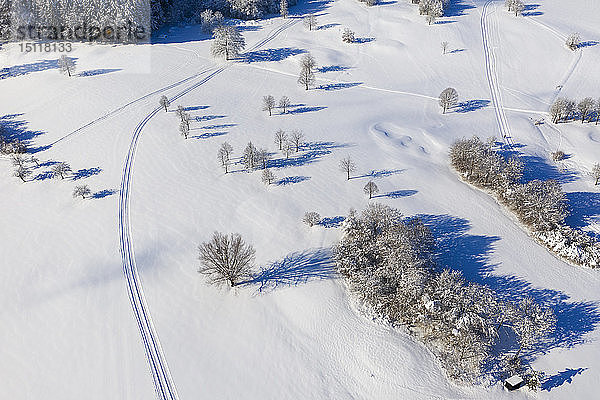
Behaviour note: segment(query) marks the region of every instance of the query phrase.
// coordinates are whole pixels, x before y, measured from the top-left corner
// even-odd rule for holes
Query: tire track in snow
[[[179,397],[154,325],[149,310],[136,265],[131,232],[130,209],[130,193],[134,161],[140,137],[144,128],[153,117],[162,110],[160,106],[153,109],[135,128],[124,164],[119,197],[119,205],[118,222],[120,238],[120,250],[124,275],[126,280],[129,298],[135,318],[139,328],[145,352],[147,358],[157,397],[160,400],[177,400]],[[174,101],[203,85],[212,78],[231,66],[234,62],[230,62],[222,66],[216,68],[200,81],[184,89],[172,97],[169,101]],[[298,20],[290,20],[270,32],[267,37],[255,44],[250,50],[251,51],[265,45],[286,29],[294,25]]]
[[[493,47],[490,42],[490,26],[488,18],[490,5],[494,3],[494,0],[489,0],[484,4],[481,19],[481,29],[486,68],[486,76],[490,89],[493,106],[496,117],[499,130],[505,143],[512,149],[513,143],[511,135],[509,123],[505,113],[501,92],[498,81],[497,64],[496,55]]]

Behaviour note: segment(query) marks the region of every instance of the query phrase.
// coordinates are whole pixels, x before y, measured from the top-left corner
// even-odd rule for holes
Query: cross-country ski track
[[[163,107],[156,107],[138,124],[134,131],[124,165],[120,190],[118,222],[120,237],[120,248],[124,273],[131,305],[138,325],[154,384],[157,398],[161,400],[175,400],[179,397],[164,354],[147,305],[136,265],[131,234],[131,224],[129,211],[130,197],[130,192],[135,155],[142,131],[147,124]],[[214,68],[212,72],[198,82],[184,89],[169,99],[171,103],[201,86],[232,64],[228,63],[222,66]],[[298,21],[294,19],[286,22],[274,30],[265,38],[251,48],[253,50],[262,47],[286,29],[294,25]],[[177,86],[184,81],[180,81],[169,87]],[[119,110],[115,110],[103,118],[108,117]],[[156,93],[155,92],[137,100],[138,101]],[[186,81],[198,76],[196,75],[186,79]]]

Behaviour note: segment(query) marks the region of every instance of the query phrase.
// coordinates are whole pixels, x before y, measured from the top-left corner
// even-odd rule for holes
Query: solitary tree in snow
[[[598,185],[600,181],[600,163],[596,163],[593,168],[592,171],[592,176],[594,177],[595,181],[595,185]]]
[[[190,130],[189,125],[185,122],[182,121],[179,126],[179,131],[182,136],[186,139],[188,138]]]
[[[284,115],[287,111],[287,110],[291,103],[289,98],[286,96],[282,96],[282,97],[280,100],[278,105],[281,110],[282,108],[282,112]]]
[[[243,280],[251,276],[251,267],[255,257],[255,249],[250,245],[245,243],[240,234],[233,234],[227,235],[215,231],[211,240],[198,246],[200,265],[199,272],[209,277],[212,283],[228,282],[232,288]]]
[[[19,178],[24,182],[26,182],[26,179],[31,173],[32,172],[23,166],[18,166],[15,171],[13,175]]]
[[[446,55],[447,50],[449,46],[449,42],[445,41],[441,42],[441,44],[442,49],[444,55],[445,53]]]
[[[287,140],[287,136],[285,132],[281,129],[279,129],[275,134],[274,140],[275,144],[277,144],[280,151],[283,149],[283,146]]]
[[[70,78],[75,69],[75,65],[73,59],[63,54],[61,56],[58,61],[59,69],[61,73],[67,73]]]
[[[236,57],[245,47],[245,41],[243,37],[239,32],[235,26],[220,26],[215,29],[213,34],[214,40],[211,48],[212,56],[219,57],[225,56],[225,59],[228,60],[232,57]]]
[[[257,151],[257,156],[256,154],[257,162],[258,164],[262,166],[263,169],[267,169],[268,163],[271,158],[271,153],[266,149],[262,148],[258,150]]]
[[[162,95],[159,100],[159,105],[164,108],[167,113],[168,111],[168,107],[170,106],[170,102],[166,95]]]
[[[581,121],[583,124],[589,112],[593,110],[595,104],[594,100],[590,97],[586,97],[579,102],[578,106],[577,106],[580,113],[581,119]]]
[[[280,14],[282,18],[287,18],[288,16],[288,1],[286,0],[281,0],[280,3]]]
[[[311,30],[316,27],[317,23],[317,19],[315,15],[314,14],[310,14],[305,17],[304,18],[303,22],[305,27]]]
[[[369,197],[370,200],[374,194],[378,193],[379,190],[377,186],[373,181],[369,181],[365,186],[364,189],[364,191]]]
[[[448,108],[450,108],[456,105],[458,101],[458,95],[457,91],[453,88],[447,88],[442,91],[439,97],[439,103],[443,110],[444,115]]]
[[[53,166],[52,170],[52,174],[55,178],[59,177],[63,179],[71,172],[71,168],[70,167],[66,162],[62,162]]]
[[[342,41],[348,43],[353,43],[355,40],[354,32],[348,28],[345,28],[342,33]]]
[[[275,176],[270,169],[266,168],[262,171],[261,175],[261,179],[266,185],[270,185],[275,179]]]
[[[275,100],[273,96],[272,95],[268,95],[263,97],[263,101],[262,110],[264,111],[268,111],[270,116],[272,115],[272,111],[275,106]]]
[[[225,173],[228,173],[228,167],[230,159],[230,157],[233,151],[233,147],[227,142],[224,142],[219,149],[217,155],[217,157],[221,165],[225,171]]]
[[[91,194],[91,192],[90,188],[86,185],[79,185],[74,188],[73,195],[74,198],[81,196],[83,200],[84,199]]]
[[[316,66],[316,62],[314,58],[309,54],[305,54],[301,60],[301,69],[298,81],[298,83],[304,85],[306,90],[308,90],[310,86],[314,84],[315,81],[314,70]]]
[[[521,15],[525,8],[525,6],[522,0],[513,0],[513,3],[512,10],[515,14],[515,16],[517,16]]]
[[[290,141],[293,145],[295,149],[295,152],[298,152],[304,138],[304,134],[299,130],[293,130],[290,136]]]
[[[351,179],[350,178],[350,174],[356,170],[356,166],[354,162],[349,155],[347,157],[341,160],[339,166],[342,171],[346,173],[347,177],[347,180]]]
[[[567,38],[565,43],[567,47],[571,50],[576,50],[579,46],[581,41],[580,37],[578,33],[571,33]]]
[[[321,221],[321,217],[319,213],[312,211],[310,212],[306,212],[303,218],[303,222],[307,225],[311,227],[315,225],[318,225]]]

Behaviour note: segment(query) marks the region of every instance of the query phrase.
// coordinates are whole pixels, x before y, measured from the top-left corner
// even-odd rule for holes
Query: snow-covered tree
[[[348,28],[345,28],[342,33],[342,41],[348,43],[353,43],[355,40],[354,32]]]
[[[315,15],[314,14],[310,14],[306,16],[305,16],[303,20],[303,23],[306,28],[310,30],[313,30],[317,25],[317,19]]]
[[[456,89],[450,87],[445,89],[441,93],[439,97],[439,103],[443,110],[444,115],[448,108],[450,108],[455,106],[458,102],[458,94]]]
[[[84,199],[91,194],[91,192],[90,188],[86,185],[77,185],[79,186],[75,186],[72,196],[73,195],[74,198],[81,196],[83,200]]]
[[[287,135],[285,131],[281,129],[279,129],[275,132],[274,141],[276,145],[278,145],[279,151],[283,150],[283,146],[284,144],[287,140]]]
[[[321,221],[321,217],[319,213],[313,211],[305,213],[302,222],[311,227],[318,225]]]
[[[170,105],[170,102],[166,95],[162,95],[159,100],[159,105],[166,110],[164,111],[167,112]]]
[[[270,116],[272,115],[272,111],[275,107],[276,103],[274,98],[272,95],[268,95],[263,97],[262,106],[262,110],[264,111],[268,111]]]
[[[512,192],[508,196],[509,205],[513,208],[523,223],[533,227],[536,231],[547,231],[552,230],[563,224],[568,214],[567,199],[559,184],[553,180],[544,181],[538,180],[534,180],[522,185],[518,185],[514,187]]]
[[[581,41],[580,37],[578,33],[571,33],[567,38],[565,43],[568,48],[573,51],[578,49],[581,42]]]
[[[364,191],[369,197],[370,200],[374,194],[378,193],[379,190],[377,186],[373,181],[369,181],[365,186],[364,189]]]
[[[587,97],[583,99],[578,103],[577,107],[579,111],[581,119],[581,121],[583,124],[585,120],[588,115],[588,113],[592,111],[594,109],[595,103],[594,99],[590,97]]]
[[[522,0],[513,0],[512,9],[512,10],[515,14],[515,16],[517,16],[521,15],[525,8],[525,6]]]
[[[62,162],[53,166],[53,167],[51,171],[54,178],[58,178],[59,176],[62,180],[63,179],[71,172],[71,167],[66,162]]]
[[[210,9],[206,9],[200,14],[201,24],[201,28],[203,32],[212,34],[215,28],[223,25],[224,19],[223,15],[218,11],[214,11]]]
[[[239,32],[235,26],[220,26],[215,28],[213,34],[214,40],[211,49],[212,55],[216,57],[220,57],[224,56],[226,60],[237,57],[240,52],[245,48],[245,41],[243,37]]]
[[[280,14],[282,18],[287,18],[288,16],[288,1],[286,0],[280,0]]]
[[[350,174],[356,170],[356,165],[349,155],[347,157],[341,160],[339,166],[342,171],[346,173],[347,177],[347,180],[350,180]]]
[[[182,121],[179,126],[179,132],[186,140],[189,136],[190,129],[188,124]]]
[[[250,141],[244,150],[243,156],[242,157],[242,161],[244,165],[248,172],[256,168],[258,164],[258,152],[255,146]]]
[[[518,305],[516,309],[517,317],[513,325],[514,330],[518,336],[519,340],[519,348],[515,356],[518,357],[521,351],[534,345],[540,340],[543,339],[554,330],[556,322],[556,318],[554,314],[550,309],[542,307],[538,304],[530,297],[525,297]]]
[[[70,78],[75,70],[75,64],[72,58],[69,57],[63,54],[64,55],[61,55],[58,61],[59,69],[61,73],[67,73]]]
[[[266,168],[262,171],[261,176],[261,181],[267,185],[269,185],[274,182],[275,178],[275,176],[271,170],[267,168]]]
[[[285,114],[290,106],[291,103],[289,98],[288,97],[284,95],[285,96],[282,96],[278,104],[279,108],[281,109],[283,114]]]
[[[300,65],[301,65],[301,69],[298,81],[298,83],[304,85],[306,90],[308,90],[310,86],[314,84],[315,81],[314,70],[316,67],[316,62],[314,58],[309,52],[302,57]]]
[[[215,231],[211,240],[198,246],[200,265],[199,272],[210,277],[211,283],[227,282],[232,287],[240,283],[251,276],[251,272],[252,264],[255,258],[255,251],[253,247],[245,242],[239,234],[233,234],[227,235]]]
[[[600,181],[600,163],[596,163],[593,168],[592,171],[592,176],[594,177],[595,181],[595,185],[598,185]]]
[[[31,174],[31,171],[23,166],[17,166],[16,170],[15,168],[14,176],[18,177],[19,178],[24,182],[26,182],[26,178]]]
[[[293,145],[295,149],[295,152],[298,152],[300,147],[303,143],[304,135],[301,130],[293,130],[291,133],[289,140]]]
[[[449,46],[449,42],[445,41],[444,41],[442,42],[441,43],[441,47],[444,55],[445,53],[446,55],[447,50]]]
[[[377,0],[365,0],[365,4],[370,7],[373,6],[377,4]]]
[[[217,158],[225,172],[226,173],[228,173],[228,168],[230,160],[230,157],[233,152],[233,148],[228,142],[224,142],[220,147],[217,154]]]

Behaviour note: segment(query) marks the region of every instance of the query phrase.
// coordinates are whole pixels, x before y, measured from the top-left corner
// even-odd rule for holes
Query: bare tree
[[[316,68],[316,62],[314,58],[309,54],[305,54],[301,60],[301,69],[298,81],[298,83],[304,85],[306,90],[308,90],[310,86],[314,84],[315,80],[314,71],[315,66]]]
[[[369,199],[371,199],[374,194],[378,193],[379,190],[377,186],[373,181],[369,181],[365,186],[364,188],[364,192],[369,195]]]
[[[586,97],[579,102],[577,107],[580,113],[581,118],[581,122],[584,123],[586,117],[587,117],[588,113],[594,109],[595,104],[594,100],[590,97]]]
[[[286,0],[281,0],[280,3],[280,13],[281,17],[285,19],[286,18],[288,17],[288,1]]]
[[[268,111],[270,116],[272,115],[272,111],[275,106],[275,100],[273,96],[272,95],[268,95],[263,97],[263,101],[262,110],[264,111]]]
[[[214,39],[211,49],[212,55],[215,57],[220,57],[224,56],[227,61],[232,57],[236,57],[245,47],[245,41],[243,37],[239,32],[235,26],[220,26],[215,28],[213,33]]]
[[[557,162],[560,161],[564,160],[566,156],[564,152],[560,150],[555,151],[557,152],[551,152],[552,160]]]
[[[228,173],[228,167],[230,159],[230,157],[233,151],[233,147],[227,142],[224,142],[219,149],[217,155],[217,157],[222,166],[225,171],[225,173]]]
[[[294,145],[290,141],[286,141],[283,145],[283,147],[282,151],[286,158],[287,159],[289,159],[289,156],[293,153],[294,149]]]
[[[66,162],[62,162],[57,164],[52,168],[52,174],[55,178],[59,177],[63,179],[71,172],[71,168]]]
[[[277,144],[280,151],[283,150],[283,146],[284,144],[287,140],[287,134],[281,129],[277,130],[275,133],[274,141],[276,145]]]
[[[198,246],[200,265],[199,272],[209,277],[212,283],[228,282],[232,288],[243,280],[250,277],[252,264],[255,258],[255,249],[250,245],[245,243],[241,236],[237,233],[228,235],[217,232],[215,232],[211,240]]]
[[[449,42],[445,41],[441,42],[441,44],[442,49],[444,55],[445,53],[446,55],[447,50],[449,46]]]
[[[26,179],[31,173],[32,172],[23,166],[18,166],[15,171],[13,175],[19,178],[24,182],[26,182]]]
[[[159,105],[165,109],[165,112],[168,112],[168,107],[170,106],[170,102],[166,95],[162,95],[159,100]]]
[[[270,169],[266,168],[267,169],[264,169],[261,175],[261,179],[266,185],[270,185],[275,179],[275,176]]]
[[[571,33],[567,38],[565,43],[568,48],[573,51],[577,50],[579,46],[581,41],[580,37],[578,33]]]
[[[242,158],[243,163],[248,172],[252,171],[256,167],[258,163],[258,159],[257,155],[258,151],[251,141],[249,142],[244,150]]]
[[[303,23],[306,28],[310,30],[314,30],[312,29],[315,28],[317,24],[317,19],[315,15],[314,14],[310,14],[306,16],[305,16],[303,20]]]
[[[348,43],[353,43],[355,40],[355,36],[353,31],[348,28],[345,28],[342,33],[342,41]]]
[[[513,3],[513,9],[512,9],[515,14],[515,16],[517,16],[521,15],[525,8],[523,1],[519,0],[514,0]]]
[[[184,123],[186,122],[181,122],[179,126],[179,131],[182,136],[186,139],[188,138],[190,129],[188,124]]]
[[[592,176],[594,177],[595,181],[595,185],[598,185],[600,181],[600,163],[596,163],[593,168],[592,171]]]
[[[25,168],[26,166],[25,159],[19,154],[13,154],[11,157],[11,162],[13,166],[17,167],[21,167]]]
[[[304,134],[299,130],[293,130],[290,137],[290,141],[293,145],[295,149],[295,152],[298,152],[304,138]]]
[[[39,159],[34,156],[31,156],[29,160],[27,160],[31,163],[33,163],[37,166],[35,167],[40,167],[39,160]]]
[[[458,95],[457,91],[453,88],[449,87],[442,91],[439,97],[439,103],[443,110],[444,115],[448,108],[450,108],[456,105],[458,101]]]
[[[177,116],[183,121],[183,117],[185,113],[185,109],[182,105],[178,105],[176,111],[175,111]]]
[[[68,57],[67,56],[63,54],[61,56],[58,61],[59,69],[61,73],[67,73],[70,78],[75,69],[75,64],[72,58]]]
[[[289,98],[286,96],[282,96],[282,97],[279,102],[279,106],[282,110],[282,113],[285,114],[291,103]]]
[[[91,192],[90,188],[86,185],[79,185],[74,187],[73,196],[75,198],[81,196],[83,200],[84,199],[91,194]]]
[[[302,221],[307,225],[311,227],[315,225],[318,225],[321,221],[321,217],[319,213],[312,211],[310,212],[306,212],[304,216]]]
[[[523,349],[533,346],[536,342],[545,337],[555,328],[556,318],[553,312],[549,309],[543,308],[530,297],[526,297],[517,306],[516,311],[518,316],[515,320],[513,329],[519,338],[519,348],[515,356],[517,358]]]
[[[341,160],[339,166],[342,171],[346,173],[347,177],[347,180],[350,180],[350,174],[356,170],[356,166],[354,162],[349,155],[347,157]]]
[[[257,162],[262,165],[262,168],[265,169],[267,168],[269,160],[271,159],[271,154],[268,150],[263,148],[264,149],[259,149],[257,152]]]

